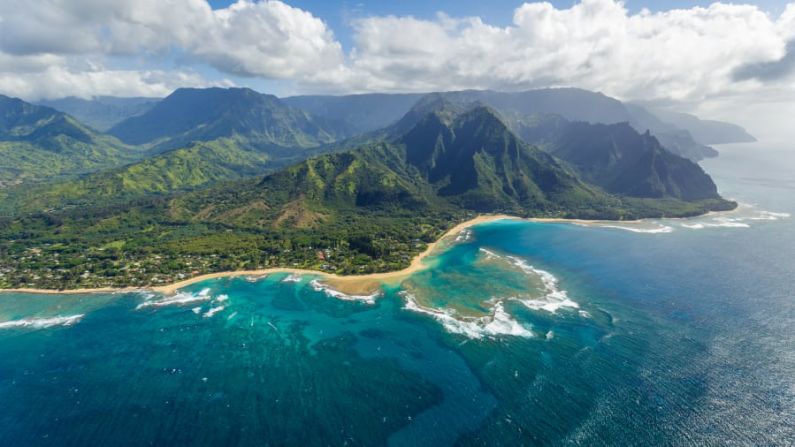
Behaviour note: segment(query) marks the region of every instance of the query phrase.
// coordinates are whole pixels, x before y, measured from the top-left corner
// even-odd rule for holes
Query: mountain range
[[[330,126],[302,111],[288,106],[274,96],[262,94],[246,88],[179,89],[141,115],[131,117],[113,126],[108,133],[129,144],[152,146],[153,151],[160,152],[184,146],[194,141],[208,141],[225,137],[235,137],[250,145],[266,148],[271,146],[297,148],[313,147],[334,141],[336,137]]]
[[[50,180],[82,174],[122,165],[140,158],[142,150],[125,145],[112,136],[101,134],[84,125],[68,115],[48,107],[34,105],[15,98],[0,95],[0,188],[28,181]]]
[[[471,213],[502,212],[525,216],[609,219],[696,215],[707,211],[731,209],[736,204],[722,199],[710,177],[693,161],[669,150],[648,130],[640,132],[628,121],[609,124],[593,123],[595,104],[602,104],[618,120],[632,108],[589,91],[579,113],[575,113],[576,98],[583,97],[581,90],[528,92],[516,95],[492,92],[437,93],[416,97],[405,114],[377,129],[369,129],[404,105],[398,102],[354,126],[343,124],[380,100],[389,102],[391,95],[353,97],[362,109],[327,117],[314,98],[311,111],[248,89],[180,89],[144,112],[123,120],[102,134],[53,109],[7,98],[0,135],[6,144],[26,144],[36,153],[50,151],[78,161],[87,148],[108,148],[91,164],[62,170],[50,181],[19,168],[14,181],[0,191],[4,198],[0,207],[0,253],[25,275],[11,275],[13,285],[33,276],[50,285],[78,284],[76,269],[95,268],[101,284],[132,284],[147,280],[139,269],[118,271],[130,262],[149,265],[170,276],[186,269],[185,262],[200,262],[199,272],[264,265],[296,265],[345,273],[397,268],[418,250],[417,240],[431,240],[455,221]],[[36,266],[59,265],[45,275],[26,264],[24,253],[33,246],[40,252]],[[322,264],[316,254],[318,247],[339,253],[334,265]],[[64,273],[64,256],[75,261]],[[32,166],[48,166],[48,157]],[[332,104],[342,111],[343,98]]]
[[[568,120],[607,124],[626,122],[641,133],[649,130],[665,148],[672,152],[695,161],[717,156],[717,151],[705,144],[748,141],[749,136],[740,126],[714,121],[688,121],[688,126],[678,126],[668,122],[653,112],[638,104],[624,103],[603,94],[575,88],[557,88],[533,90],[521,92],[502,92],[474,90],[438,93],[450,102],[464,103],[479,102],[498,110],[514,131],[513,120],[521,121],[526,116],[541,114],[556,114]],[[346,129],[354,128],[358,133],[371,132],[385,127],[397,121],[411,109],[415,103],[425,96],[420,94],[365,94],[344,96],[301,96],[285,98],[285,103],[326,119],[334,120]],[[715,125],[736,129],[719,142],[713,138],[706,142],[694,138],[691,131],[703,135],[714,135]]]
[[[145,113],[157,104],[162,98],[97,96],[90,99],[71,97],[49,100],[37,101],[37,105],[46,106],[68,114],[94,129],[104,132],[125,119]]]

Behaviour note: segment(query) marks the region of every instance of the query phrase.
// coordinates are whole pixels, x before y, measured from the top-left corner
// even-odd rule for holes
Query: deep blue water
[[[416,274],[402,286],[389,289],[374,304],[336,299],[312,288],[308,276],[299,282],[283,282],[287,275],[273,275],[256,282],[244,278],[215,280],[191,286],[181,297],[192,302],[155,306],[163,299],[140,294],[68,296],[0,295],[0,445],[579,445],[793,445],[795,441],[795,222],[795,169],[795,150],[775,150],[759,145],[723,147],[722,157],[703,163],[724,194],[744,204],[738,213],[681,221],[672,220],[618,228],[502,221],[476,227],[468,241],[457,243],[435,258],[435,268]],[[40,327],[10,327],[9,321],[37,321]],[[558,282],[544,286],[542,272],[551,273]],[[423,307],[424,312],[406,309],[407,300]]]

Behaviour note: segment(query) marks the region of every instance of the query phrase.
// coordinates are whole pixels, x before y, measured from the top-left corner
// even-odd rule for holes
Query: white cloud
[[[568,8],[557,8],[549,3],[525,3],[516,9],[510,26],[493,26],[476,17],[451,17],[441,13],[432,20],[393,16],[369,17],[353,20],[354,46],[346,56],[328,26],[309,12],[275,0],[259,1],[241,0],[224,9],[212,10],[205,0],[39,0],[24,2],[0,0],[0,91],[28,98],[101,94],[130,95],[164,95],[177,86],[213,84],[196,73],[207,73],[206,65],[232,76],[287,80],[302,91],[362,92],[367,91],[424,91],[481,88],[510,90],[552,86],[574,86],[597,90],[623,99],[672,100],[692,104],[716,98],[754,98],[781,91],[795,92],[795,56],[787,53],[788,43],[795,40],[795,3],[788,5],[780,16],[772,16],[754,6],[716,3],[710,6],[657,12],[630,13],[616,0],[583,0]],[[115,62],[126,61],[122,68]]]
[[[47,96],[52,93],[79,94],[91,88],[123,94],[137,88],[139,94],[159,92],[181,80],[191,85],[205,83],[179,69],[171,75],[149,67],[139,70],[98,70],[109,57],[141,58],[145,60],[173,59],[182,62],[207,64],[229,74],[322,83],[343,70],[343,50],[326,25],[310,13],[278,1],[255,1],[241,0],[225,9],[212,10],[205,0],[40,0],[27,2],[0,1],[0,87],[6,92],[29,98]],[[32,76],[15,78],[21,63]],[[100,61],[86,68],[85,60]]]
[[[693,100],[721,94],[758,88],[753,81],[737,82],[731,78],[733,71],[745,65],[780,59],[784,54],[788,39],[795,34],[795,4],[789,6],[779,18],[773,18],[755,6],[722,4],[654,13],[646,11],[631,15],[621,3],[611,0],[584,0],[570,8],[558,9],[549,3],[526,3],[515,10],[512,25],[505,27],[490,26],[477,18],[454,19],[441,15],[435,20],[420,20],[409,17],[370,17],[355,22],[357,47],[351,55],[352,69],[360,86],[363,80],[369,81],[365,88],[396,90],[421,90],[475,88],[517,89],[544,86],[577,86],[601,91],[624,98]]]
[[[206,87],[212,85],[231,85],[228,81],[208,82],[195,73],[180,71],[146,70],[110,70],[97,67],[92,70],[74,70],[62,65],[52,65],[42,70],[28,73],[0,71],[0,92],[11,92],[15,96],[29,99],[58,98],[66,96],[74,96],[86,98],[99,95],[161,97],[166,96],[178,87]],[[0,55],[0,61],[4,56]]]
[[[240,1],[229,8],[213,12],[210,21],[212,25],[204,29],[184,46],[189,52],[224,71],[236,74],[274,78],[290,78],[309,81],[321,79],[324,70],[338,70],[344,60],[341,46],[324,23],[307,12],[276,1],[255,3]]]

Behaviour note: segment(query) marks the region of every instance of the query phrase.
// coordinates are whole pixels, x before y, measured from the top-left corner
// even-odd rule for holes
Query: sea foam
[[[154,295],[138,305],[135,309],[141,309],[151,307],[161,307],[175,305],[182,305],[208,301],[211,299],[209,288],[206,288],[197,293],[181,292],[174,295],[161,298],[157,300],[153,300]]]
[[[747,222],[772,221],[776,221],[792,217],[789,213],[759,210],[755,209],[753,205],[741,205],[738,211],[729,215],[713,216],[704,216],[697,218],[687,220],[679,225],[684,228],[699,230],[709,228],[749,228],[752,226]]]
[[[745,223],[732,221],[725,221],[721,222],[708,223],[710,222],[696,223],[689,224],[687,223],[682,223],[681,226],[685,228],[692,229],[719,228],[750,228],[750,225]]]
[[[673,227],[665,225],[660,225],[654,228],[649,228],[629,226],[611,225],[598,225],[598,227],[605,228],[618,229],[632,232],[636,233],[653,234],[661,234],[670,233],[674,231]]]
[[[369,295],[349,295],[336,290],[316,279],[310,282],[310,286],[317,292],[323,292],[328,296],[334,298],[349,301],[360,301],[369,304],[374,304],[377,298],[381,295],[380,290]]]
[[[790,218],[792,214],[788,213],[780,212],[760,211],[758,215],[753,217],[748,218],[751,220],[774,220],[772,221],[783,219]]]
[[[493,307],[493,314],[481,317],[465,317],[457,316],[450,310],[430,309],[420,306],[413,295],[405,291],[399,292],[405,301],[405,309],[430,316],[437,320],[448,332],[463,335],[472,339],[481,339],[485,337],[494,337],[502,335],[525,337],[532,337],[534,334],[517,321],[505,310],[502,302],[496,302]]]
[[[206,318],[210,318],[215,315],[215,314],[224,310],[226,306],[218,306],[210,309],[206,312],[204,313],[203,317]]]
[[[301,275],[291,273],[283,279],[282,280],[281,282],[286,283],[293,282],[295,283],[300,282],[302,278]]]
[[[528,274],[537,276],[541,281],[544,288],[544,295],[542,299],[511,298],[520,302],[532,310],[542,310],[553,313],[562,308],[579,308],[578,304],[569,298],[567,291],[560,289],[558,280],[554,275],[547,271],[536,268],[528,263],[524,260],[514,256],[506,256],[513,264]]]
[[[33,329],[42,329],[57,326],[70,326],[75,324],[81,320],[84,316],[84,314],[79,314],[77,315],[52,317],[48,318],[33,318],[0,322],[0,329],[10,329],[14,328]]]
[[[454,242],[461,243],[470,241],[473,235],[472,230],[468,229],[462,229],[457,235]]]

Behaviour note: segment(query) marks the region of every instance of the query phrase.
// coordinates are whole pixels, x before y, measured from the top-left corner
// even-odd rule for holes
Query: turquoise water
[[[722,157],[704,164],[725,194],[745,204],[738,213],[687,220],[652,221],[639,226],[588,226],[502,221],[480,226],[435,258],[435,268],[416,274],[400,287],[386,290],[373,304],[336,298],[312,286],[311,277],[289,282],[287,275],[214,280],[191,286],[169,303],[163,297],[138,294],[67,296],[0,294],[0,445],[572,445],[792,445],[795,438],[795,219],[795,153],[751,146],[724,147]]]

